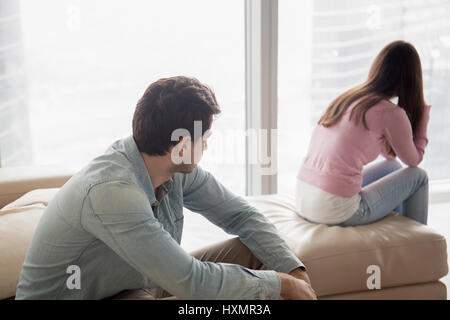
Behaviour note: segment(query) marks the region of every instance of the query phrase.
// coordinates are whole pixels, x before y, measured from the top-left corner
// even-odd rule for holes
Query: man
[[[40,221],[26,256],[17,288],[16,299],[98,299],[116,297],[153,299],[170,294],[182,299],[316,299],[302,263],[289,249],[266,218],[244,200],[227,190],[209,173],[196,166],[206,145],[214,115],[220,112],[214,93],[196,79],[184,77],[174,77],[159,80],[149,86],[137,104],[133,120],[133,135],[115,142],[104,154],[96,158],[67,182],[49,204]],[[189,255],[179,246],[183,225],[183,207],[199,213],[229,233],[240,237]],[[153,291],[147,288],[162,288]],[[254,270],[263,268],[274,270]]]

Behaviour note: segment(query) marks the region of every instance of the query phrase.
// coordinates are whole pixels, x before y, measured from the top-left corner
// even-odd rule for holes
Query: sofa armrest
[[[31,167],[8,167],[0,168],[0,208],[12,202],[31,190],[42,188],[57,188],[62,186],[70,179],[74,172],[73,172],[68,169],[52,166],[45,166]]]

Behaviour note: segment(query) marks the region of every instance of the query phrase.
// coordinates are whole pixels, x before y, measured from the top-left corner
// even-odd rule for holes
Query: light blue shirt
[[[280,292],[280,279],[276,271],[287,273],[298,267],[305,267],[289,249],[270,222],[244,199],[227,190],[208,172],[198,167],[190,174],[175,173],[170,180],[162,184],[156,197],[143,159],[132,136],[116,141],[103,155],[93,160],[65,184],[49,204],[38,225],[25,259],[17,288],[16,299],[98,299],[110,297],[126,289],[161,287],[181,299],[278,299]],[[230,234],[238,235],[242,241],[265,266],[272,270],[253,270],[234,264],[203,262],[192,257],[180,247],[183,225],[183,206],[198,213]],[[79,288],[73,286],[75,273],[70,265],[79,268]]]

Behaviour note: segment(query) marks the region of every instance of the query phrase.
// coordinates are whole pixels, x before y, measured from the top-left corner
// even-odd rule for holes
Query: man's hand
[[[280,298],[288,300],[317,300],[315,292],[312,288],[309,283],[301,279],[298,279],[288,274],[284,273],[278,272],[278,274],[281,280],[281,287]]]
[[[305,281],[309,284],[311,285],[311,282],[309,277],[306,271],[305,271],[300,268],[297,268],[293,270],[288,274],[298,279],[304,280]]]

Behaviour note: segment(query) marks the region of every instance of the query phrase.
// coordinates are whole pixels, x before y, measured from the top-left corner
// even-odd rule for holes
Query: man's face
[[[197,166],[203,155],[203,152],[208,148],[207,140],[211,135],[211,129],[208,129],[200,139],[196,142],[189,141],[186,147],[183,151],[185,153],[183,157],[183,163],[179,164],[175,166],[175,172],[187,173],[191,173]]]

